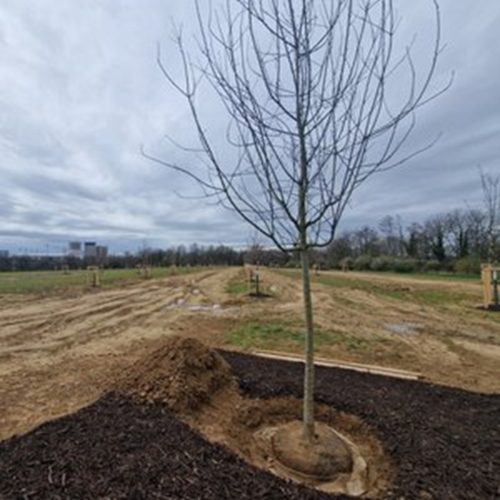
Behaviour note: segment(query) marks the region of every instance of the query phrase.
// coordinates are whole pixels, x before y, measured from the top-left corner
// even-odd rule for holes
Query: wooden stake
[[[315,365],[318,366],[332,367],[385,376],[409,380],[419,380],[424,377],[421,373],[392,368],[388,368],[374,365],[369,365],[357,363],[339,361],[325,358],[315,358]],[[275,359],[294,362],[299,362],[303,363],[303,358],[297,355],[281,352],[257,350],[252,352],[252,354],[257,356],[271,359]]]

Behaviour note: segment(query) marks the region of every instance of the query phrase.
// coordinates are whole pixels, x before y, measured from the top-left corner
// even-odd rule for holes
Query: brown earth
[[[318,344],[318,352],[323,356],[345,361],[360,362],[421,372],[427,380],[479,392],[500,393],[500,313],[481,310],[482,288],[479,282],[455,282],[388,276],[381,274],[321,272],[321,277],[336,277],[353,281],[353,287],[323,286],[316,277],[313,286],[313,303],[316,324],[323,330],[332,330],[348,340],[330,345]],[[299,280],[273,272],[264,274],[264,280],[272,281],[275,287],[286,291],[286,299],[273,306],[274,316],[283,320],[301,319],[301,288]],[[411,300],[411,296],[423,292],[430,294],[457,293],[457,303],[443,305]],[[356,281],[377,284],[374,290],[356,288]],[[289,352],[301,352],[303,346],[295,344],[287,346]],[[407,294],[410,300],[401,300],[392,296],[401,292]]]
[[[227,332],[244,320],[301,321],[301,288],[298,280],[270,271],[262,271],[263,283],[271,289],[274,297],[261,300],[225,293],[227,284],[241,275],[241,269],[218,269],[189,275],[146,281],[119,288],[87,292],[70,290],[46,296],[28,295],[7,295],[0,297],[0,439],[28,431],[43,422],[72,412],[96,400],[122,377],[125,370],[144,355],[155,350],[165,337],[176,334],[198,338],[211,345],[233,349],[238,347],[227,344]],[[354,280],[372,280],[379,288],[441,291],[457,290],[465,295],[465,300],[451,307],[398,300],[387,295],[349,287],[336,288],[314,283],[313,290],[317,324],[323,329],[331,329],[346,336],[344,341],[318,347],[321,355],[347,361],[358,361],[421,371],[428,380],[481,392],[500,392],[500,315],[477,310],[482,297],[480,284],[412,280],[382,276],[346,274]],[[283,345],[289,351],[300,351],[300,344]]]
[[[236,391],[236,382],[227,363],[217,352],[206,347],[198,340],[193,338],[174,335],[166,339],[158,349],[135,362],[127,371],[123,379],[118,383],[117,388],[146,402],[158,402],[167,404],[173,411],[182,414],[191,413],[210,401],[215,393],[223,389]]]
[[[117,289],[100,290],[87,293],[68,291],[46,296],[8,295],[0,298],[0,439],[26,431],[47,420],[72,412],[96,399],[123,376],[123,371],[144,354],[155,348],[155,342],[175,333],[193,332],[213,342],[220,342],[226,330],[239,315],[239,308],[234,306],[212,309],[224,296],[224,283],[227,276],[232,276],[234,270],[223,270],[216,273],[208,271],[190,275],[138,283]]]
[[[175,335],[162,340],[157,349],[140,358],[130,367],[114,389],[131,397],[143,404],[165,403],[177,416],[212,442],[227,447],[247,462],[261,469],[269,470],[284,478],[331,492],[344,493],[355,484],[359,484],[359,492],[368,491],[370,498],[376,497],[387,488],[392,474],[392,468],[375,433],[356,416],[343,413],[325,405],[315,405],[316,433],[323,433],[313,462],[300,460],[300,474],[278,466],[287,458],[295,463],[295,456],[303,457],[302,441],[295,442],[290,436],[299,434],[287,426],[300,425],[302,402],[295,398],[249,399],[240,393],[238,381],[233,374],[230,366],[216,350],[209,348],[197,339]],[[361,459],[365,473],[352,475],[354,457],[348,445],[330,430],[339,432],[352,443]],[[279,429],[274,438],[266,437],[272,429]],[[280,447],[276,448],[278,436],[285,438]],[[333,443],[330,447],[326,446],[326,435]],[[353,476],[358,481],[347,486]],[[324,475],[328,464],[330,475]],[[327,450],[330,454],[327,460]]]

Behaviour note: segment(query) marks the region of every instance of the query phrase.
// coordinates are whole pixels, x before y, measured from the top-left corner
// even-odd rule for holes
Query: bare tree
[[[470,214],[462,210],[456,209],[445,214],[445,234],[447,243],[455,257],[459,259],[469,256],[471,250],[470,245],[471,219]]]
[[[488,173],[484,173],[481,169],[480,173],[484,207],[486,219],[486,232],[487,242],[488,262],[492,263],[495,259],[496,255],[496,248],[498,233],[500,230],[500,175],[494,177]]]
[[[401,218],[398,214],[397,216],[388,215],[383,217],[379,223],[379,230],[384,236],[384,252],[388,255],[400,257],[402,255],[404,250],[404,236]]]
[[[392,0],[227,0],[217,7],[196,0],[198,30],[196,50],[186,44],[180,32],[175,35],[183,70],[182,82],[172,77],[172,67],[167,68],[159,50],[158,63],[165,77],[186,100],[197,132],[198,145],[183,148],[196,154],[199,162],[182,164],[144,153],[151,159],[186,175],[198,183],[206,196],[214,197],[284,251],[297,250],[301,256],[306,333],[303,426],[304,439],[311,444],[314,436],[313,400],[314,386],[314,330],[309,268],[310,248],[327,246],[332,242],[341,217],[355,189],[373,174],[395,167],[430,147],[432,142],[407,152],[403,147],[416,124],[415,112],[443,92],[449,84],[433,92],[431,84],[440,50],[440,16],[437,1],[432,0],[434,33],[427,68],[418,77],[409,46],[397,56],[394,39],[398,22]],[[203,121],[199,98],[201,85],[208,83],[223,105],[228,121],[226,140],[235,157],[217,151],[217,140]]]

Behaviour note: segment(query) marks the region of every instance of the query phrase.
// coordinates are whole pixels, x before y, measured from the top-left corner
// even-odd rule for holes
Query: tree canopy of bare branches
[[[312,402],[313,382],[313,323],[309,273],[309,248],[329,245],[354,190],[373,174],[399,165],[432,145],[427,143],[409,152],[403,148],[416,124],[416,112],[447,88],[433,89],[432,83],[440,50],[440,19],[437,1],[432,0],[435,30],[426,68],[419,75],[409,47],[398,52],[395,46],[397,19],[393,0],[227,0],[218,4],[195,1],[198,30],[196,49],[189,47],[179,31],[176,36],[183,72],[182,80],[175,79],[159,52],[158,63],[165,77],[185,99],[191,113],[198,142],[193,151],[199,160],[184,165],[149,155],[151,159],[180,172],[195,180],[205,193],[236,212],[254,228],[283,250],[295,249],[301,252],[307,334],[304,420],[306,437],[313,434]],[[199,93],[203,83],[208,83],[225,110],[227,121],[226,140],[233,154],[218,151],[210,131],[200,112]]]
[[[500,233],[500,175],[494,176],[488,173],[482,171],[480,172],[483,197],[483,201],[486,217],[486,229],[488,241],[488,258],[489,262],[493,262],[495,258],[495,253],[498,237]]]

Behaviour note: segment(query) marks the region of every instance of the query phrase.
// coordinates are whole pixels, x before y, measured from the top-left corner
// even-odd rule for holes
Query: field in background
[[[56,291],[59,289],[74,288],[83,288],[88,286],[86,270],[72,270],[70,271],[26,271],[4,272],[0,272],[0,294],[7,293],[34,293]],[[140,275],[138,269],[104,269],[100,275],[101,283],[103,287],[120,286],[126,283],[132,283],[144,279]],[[187,273],[199,271],[201,268],[191,267],[165,267],[161,268],[152,268],[152,278],[162,278],[174,275],[182,275]]]
[[[319,271],[319,276],[331,274],[340,277],[362,276],[366,279],[371,276],[373,277],[394,278],[403,280],[414,279],[425,281],[430,281],[453,282],[457,281],[472,282],[477,282],[481,280],[481,276],[479,275],[444,272],[424,272],[400,273],[385,271],[346,271],[324,269]],[[301,271],[298,267],[295,269],[280,269],[280,272],[291,275],[300,275]]]
[[[482,310],[482,287],[479,279],[460,278],[456,276],[434,276],[381,273],[322,271],[313,277],[313,301],[316,331],[316,352],[321,356],[342,361],[372,364],[421,372],[427,378],[437,382],[465,387],[475,390],[500,391],[500,313]],[[300,270],[271,270],[262,269],[263,286],[270,286],[275,292],[275,298],[268,302],[261,302],[256,314],[249,315],[246,321],[234,326],[226,337],[227,344],[237,349],[254,350],[274,350],[302,355],[304,349],[303,314]],[[237,288],[237,283],[233,281],[232,288]]]
[[[482,299],[481,291],[478,286],[481,278],[472,278],[468,276],[453,275],[377,273],[373,272],[355,272],[321,271],[317,276],[313,275],[311,281],[334,288],[355,290],[407,302],[412,302],[416,304],[442,306],[455,306],[460,304],[476,302],[480,306]],[[301,276],[300,271],[291,270],[281,271],[284,275],[300,280]]]

